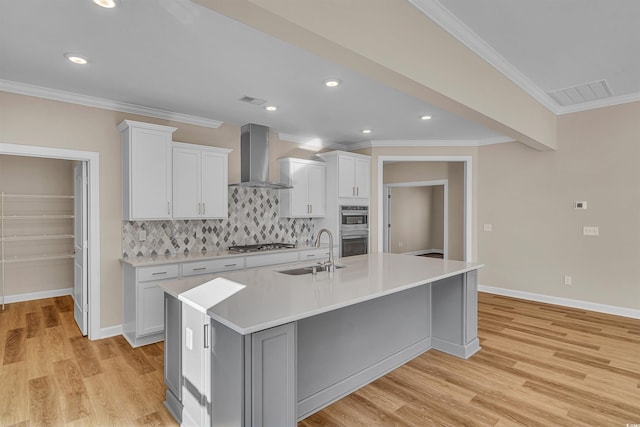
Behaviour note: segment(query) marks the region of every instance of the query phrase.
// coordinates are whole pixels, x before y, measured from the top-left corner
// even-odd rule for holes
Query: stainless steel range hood
[[[269,127],[255,124],[246,124],[241,127],[241,182],[229,186],[234,186],[277,189],[288,189],[292,187],[277,183],[269,182]]]

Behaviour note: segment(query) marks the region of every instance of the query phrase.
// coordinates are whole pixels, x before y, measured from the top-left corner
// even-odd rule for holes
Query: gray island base
[[[321,272],[316,275],[290,276],[279,272],[283,267],[240,272],[224,275],[223,281],[244,286],[216,305],[215,279],[198,286],[177,281],[165,285],[166,340],[165,345],[165,381],[168,387],[165,404],[182,425],[243,426],[295,426],[297,422],[433,348],[466,359],[480,349],[477,333],[477,271],[482,265],[462,262],[380,253],[339,259],[339,263],[346,266],[332,273]]]

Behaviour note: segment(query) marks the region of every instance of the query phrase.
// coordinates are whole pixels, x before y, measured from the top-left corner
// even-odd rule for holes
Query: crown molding
[[[320,149],[327,148],[331,148],[337,150],[346,150],[347,145],[338,143],[323,142],[318,139],[289,134],[282,133],[278,133],[279,139],[283,141],[293,142],[301,146],[314,147]]]
[[[545,92],[541,89],[509,62],[492,47],[488,44],[437,0],[408,0],[411,4],[472,51],[491,65],[531,96],[537,101],[555,114],[559,114],[558,104]]]
[[[537,101],[556,115],[572,113],[632,102],[640,100],[640,93],[618,96],[567,106],[561,106],[546,92],[534,83],[515,67],[437,0],[408,0],[411,4],[442,28],[491,65],[531,96]]]
[[[69,103],[109,110],[122,112],[189,124],[212,128],[217,128],[221,126],[223,122],[215,120],[143,106],[69,92],[5,80],[0,79],[0,91],[8,92]]]
[[[351,151],[366,148],[389,147],[477,147],[516,141],[512,138],[503,136],[494,137],[476,140],[372,140],[348,145],[347,151]]]
[[[634,102],[640,102],[640,93],[634,93],[632,94],[624,95],[600,99],[596,100],[572,105],[560,106],[557,115],[561,115],[585,111],[600,108],[624,104]]]

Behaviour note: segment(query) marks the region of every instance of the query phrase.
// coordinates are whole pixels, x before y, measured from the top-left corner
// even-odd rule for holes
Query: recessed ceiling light
[[[83,56],[78,54],[72,53],[65,53],[64,56],[71,62],[75,64],[82,65],[84,65],[88,63],[88,59]]]
[[[341,83],[342,82],[338,79],[335,78],[331,78],[324,81],[324,85],[331,88],[339,86]]]
[[[420,117],[420,119],[425,121],[428,120],[429,120],[433,117],[429,115],[424,115]]]
[[[369,129],[363,129],[361,132],[364,134],[369,134],[373,131]]]
[[[116,5],[116,1],[114,0],[93,0],[94,3],[104,8],[114,8]]]
[[[272,112],[277,110],[277,107],[272,105],[270,105],[265,107],[265,110]]]

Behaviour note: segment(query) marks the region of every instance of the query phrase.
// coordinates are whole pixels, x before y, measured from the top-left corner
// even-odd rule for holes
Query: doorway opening
[[[85,211],[80,210],[81,221],[75,221],[78,213],[74,204],[72,216],[74,221],[72,245],[76,252],[68,255],[74,258],[74,276],[79,273],[83,277],[78,288],[74,285],[74,297],[78,294],[79,324],[80,329],[92,339],[101,338],[100,319],[100,241],[99,230],[100,226],[99,213],[99,153],[93,152],[16,144],[0,143],[0,155],[5,155],[67,160],[75,161],[86,173],[79,181],[84,189],[81,194],[82,201],[79,205]],[[74,188],[74,203],[78,193],[78,188]],[[76,241],[76,234],[81,237]]]
[[[384,184],[383,214],[384,218],[384,251],[389,252],[448,259],[448,241],[449,237],[448,216],[448,179],[440,180],[413,182],[390,183]]]
[[[456,251],[460,254],[454,258],[466,261],[472,261],[472,156],[378,156],[377,161],[377,205],[377,242],[378,252],[385,252],[385,210],[385,164],[404,162],[411,162],[420,164],[427,168],[431,165],[436,165],[432,162],[445,163],[455,166],[460,169],[459,177],[461,190],[460,201],[460,227],[456,226],[456,230],[460,235],[460,246]],[[452,242],[454,243],[459,239],[453,239],[449,234],[447,248],[447,255],[452,257]],[[449,220],[448,228],[451,232],[454,223]],[[450,193],[453,183],[449,178],[448,187]],[[452,214],[451,206],[449,206],[448,217]],[[447,206],[452,204],[451,194]]]

